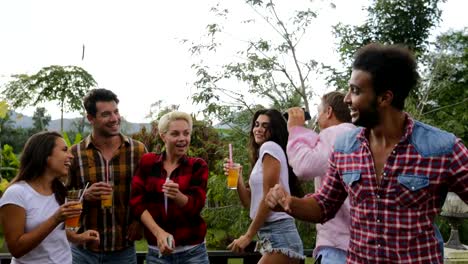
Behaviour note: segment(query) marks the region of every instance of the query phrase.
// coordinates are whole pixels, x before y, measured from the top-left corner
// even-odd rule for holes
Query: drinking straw
[[[232,167],[233,160],[233,157],[232,144],[229,144],[229,162]]]
[[[87,182],[84,189],[83,190],[81,196],[80,194],[80,198],[79,201],[82,202],[84,194],[89,184],[89,182]]]
[[[164,200],[165,212],[167,216],[168,199],[167,195],[168,194],[164,193]],[[166,183],[168,182],[170,178],[169,179],[169,174],[166,179]]]

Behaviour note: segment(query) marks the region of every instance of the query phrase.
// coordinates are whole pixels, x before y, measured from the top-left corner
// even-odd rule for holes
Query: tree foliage
[[[253,112],[253,108],[262,100],[271,107],[281,110],[284,110],[292,106],[303,105],[309,111],[309,100],[313,93],[313,88],[310,81],[313,74],[317,69],[318,62],[311,58],[305,58],[300,49],[300,44],[313,20],[319,14],[311,9],[294,11],[292,16],[288,18],[283,17],[279,11],[288,6],[277,7],[277,3],[272,0],[266,1],[248,0],[244,3],[256,14],[240,22],[247,29],[252,26],[263,23],[265,32],[254,37],[244,36],[239,37],[247,40],[239,40],[239,48],[220,65],[218,61],[214,62],[206,59],[222,48],[221,39],[230,33],[225,31],[222,22],[207,25],[207,32],[205,42],[199,43],[192,43],[190,50],[192,55],[202,57],[201,61],[192,65],[197,78],[194,84],[198,91],[191,97],[195,103],[206,105],[203,112],[209,116],[213,115],[224,122],[231,112],[246,110]],[[218,4],[212,11],[218,19],[225,20],[237,16]],[[230,40],[226,40],[222,43],[237,41],[233,36]]]
[[[438,37],[435,43],[435,49],[429,53],[425,80],[425,84],[419,92],[418,98],[420,98],[413,112],[415,116],[428,123],[453,133],[462,139],[466,144],[468,141],[468,114],[467,110],[468,100],[468,27],[462,30],[446,32]]]
[[[338,39],[338,51],[340,55],[340,59],[346,70],[342,71],[329,67],[331,73],[329,79],[330,83],[334,83],[339,87],[347,87],[347,82],[349,79],[351,70],[350,67],[354,54],[360,47],[373,42],[377,42],[385,44],[404,44],[414,51],[418,58],[426,54],[430,46],[428,38],[431,30],[440,23],[441,13],[440,4],[446,0],[414,0],[412,1],[400,0],[389,1],[385,0],[373,0],[370,6],[366,9],[368,13],[367,18],[362,25],[353,26],[340,23],[334,26],[333,32]]]
[[[47,110],[43,107],[37,107],[34,113],[32,118],[33,122],[33,129],[38,132],[41,131],[45,130],[49,124],[51,120],[51,117],[48,113],[47,115]]]
[[[19,161],[17,157],[13,151],[13,149],[10,145],[6,144],[2,145],[2,150],[0,154],[1,155],[0,174],[0,179],[5,179],[9,181],[15,176],[19,167]]]
[[[81,67],[73,66],[62,66],[52,65],[41,69],[36,73],[32,75],[22,74],[12,75],[13,80],[6,84],[5,90],[3,92],[4,99],[8,101],[13,108],[20,108],[33,105],[34,106],[44,102],[52,101],[56,101],[61,110],[61,129],[63,132],[63,113],[66,111],[78,111],[82,110],[82,99],[90,88],[97,84],[93,77]]]

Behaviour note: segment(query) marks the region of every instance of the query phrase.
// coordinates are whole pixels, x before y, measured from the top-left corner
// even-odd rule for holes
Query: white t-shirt
[[[249,183],[251,191],[250,218],[254,219],[258,209],[260,202],[263,197],[263,164],[262,164],[264,156],[267,153],[280,162],[280,175],[279,182],[289,194],[290,192],[289,186],[288,169],[287,162],[285,154],[281,147],[276,143],[272,141],[267,141],[261,145],[259,152],[259,158],[255,164],[250,176]],[[267,222],[270,222],[286,218],[293,218],[287,214],[283,212],[270,212],[266,219]]]
[[[42,195],[35,191],[30,185],[23,181],[21,181],[12,185],[8,188],[0,200],[0,207],[9,204],[13,204],[24,208],[26,212],[25,232],[29,232],[45,221],[55,213],[59,207],[59,205],[53,194],[48,196]],[[13,258],[11,262],[19,264],[28,263],[34,264],[39,263],[50,263],[65,264],[72,263],[72,258],[70,246],[66,237],[66,233],[62,222],[35,248],[20,258]]]

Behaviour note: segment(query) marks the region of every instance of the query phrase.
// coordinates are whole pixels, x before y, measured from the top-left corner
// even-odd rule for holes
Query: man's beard
[[[370,129],[375,127],[376,126],[380,123],[380,118],[377,109],[377,98],[373,98],[375,99],[371,101],[369,108],[368,108],[364,110],[359,110],[359,116],[357,120],[353,122],[356,126],[359,126]]]

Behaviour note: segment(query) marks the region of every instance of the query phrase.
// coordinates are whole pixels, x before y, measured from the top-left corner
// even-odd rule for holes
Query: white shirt
[[[59,205],[55,198],[54,194],[46,196],[35,191],[30,185],[23,181],[21,181],[10,186],[5,192],[0,200],[0,207],[9,204],[13,204],[24,208],[26,213],[25,232],[30,232],[53,215],[59,207]],[[66,233],[62,222],[36,247],[20,258],[12,258],[12,263],[24,264],[49,263],[65,264],[72,263],[72,258],[70,246],[66,237]]]
[[[263,166],[262,162],[265,154],[269,154],[280,162],[280,171],[279,184],[290,194],[288,171],[288,167],[285,153],[280,146],[276,143],[271,141],[267,141],[261,145],[259,152],[259,157],[250,175],[249,184],[251,191],[250,216],[251,219],[254,219],[258,209],[260,202],[263,197]],[[287,214],[283,212],[270,212],[266,219],[266,222],[270,222],[278,220],[292,217]]]

